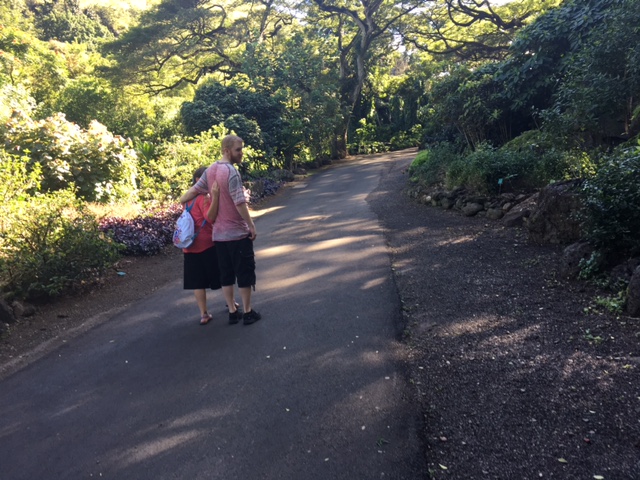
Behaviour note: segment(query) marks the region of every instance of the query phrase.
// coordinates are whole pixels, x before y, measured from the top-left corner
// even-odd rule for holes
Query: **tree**
[[[208,0],[165,0],[142,15],[139,25],[131,29],[119,39],[107,45],[107,51],[115,53],[119,61],[118,67],[112,73],[126,80],[140,82],[148,93],[159,93],[188,85],[195,85],[208,74],[218,73],[223,78],[231,78],[240,73],[240,57],[247,44],[258,42],[277,34],[282,25],[292,21],[287,14],[275,8],[275,0],[254,0],[247,2],[240,0],[227,0],[219,3]]]
[[[491,0],[436,0],[415,11],[404,19],[398,31],[407,45],[415,49],[437,55],[444,55],[461,60],[470,61],[499,60],[505,58],[516,33],[542,13],[560,4],[562,0],[528,0],[514,1],[502,6],[494,6]]]
[[[411,12],[419,8],[422,2],[414,1],[399,3],[386,0],[353,0],[342,2],[327,0],[312,0],[319,12],[315,12],[308,4],[307,16],[310,24],[317,24],[318,33],[325,36],[330,36],[336,52],[338,67],[340,87],[339,95],[342,112],[342,119],[337,126],[332,144],[332,154],[336,157],[344,157],[347,153],[348,133],[353,114],[360,102],[364,85],[370,69],[376,42],[383,42],[388,49],[392,42],[392,27]]]
[[[252,147],[266,149],[270,155],[275,156],[281,151],[282,145],[284,107],[279,97],[268,91],[258,91],[233,85],[225,86],[213,81],[202,85],[197,91],[192,102],[185,102],[181,109],[181,117],[187,133],[191,135],[195,135],[208,130],[213,126],[222,123],[240,135],[245,134],[245,142]],[[240,114],[244,119],[238,118]]]

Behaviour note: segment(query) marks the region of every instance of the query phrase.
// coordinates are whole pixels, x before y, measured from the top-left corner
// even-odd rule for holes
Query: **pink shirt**
[[[208,219],[202,228],[201,227],[206,218],[206,214],[210,206],[210,202],[206,195],[198,195],[195,199],[187,203],[190,205],[194,200],[195,203],[191,209],[190,212],[194,220],[194,227],[196,232],[201,228],[199,233],[192,244],[187,248],[182,250],[185,253],[199,253],[210,248],[214,245],[212,238],[212,226]]]
[[[216,180],[220,189],[218,216],[213,226],[213,240],[217,242],[241,240],[250,234],[249,226],[237,210],[236,206],[246,203],[241,177],[235,167],[229,163],[218,161],[210,165],[195,186],[196,190],[202,193],[209,192],[209,187]]]

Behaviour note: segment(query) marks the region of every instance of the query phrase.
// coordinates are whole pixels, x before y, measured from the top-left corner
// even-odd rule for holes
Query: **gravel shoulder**
[[[408,375],[423,416],[424,453],[429,467],[425,479],[576,479],[636,480],[640,478],[640,321],[594,308],[594,299],[605,294],[588,285],[559,278],[556,271],[562,248],[529,244],[525,231],[480,218],[466,218],[456,213],[416,204],[405,195],[408,161],[390,162],[377,190],[367,198],[384,228],[405,319],[404,342]],[[159,256],[140,258],[124,258],[93,291],[40,306],[34,316],[20,320],[0,342],[0,379],[38,358],[79,333],[182,275],[182,254],[171,245]]]
[[[429,479],[588,479],[627,480],[640,479],[640,320],[609,313],[594,307],[594,299],[606,294],[584,283],[563,280],[556,274],[562,247],[530,245],[525,231],[481,218],[467,218],[461,214],[415,203],[403,194],[407,181],[408,162],[390,165],[378,188],[368,200],[384,226],[406,321],[405,339],[410,377],[424,416],[425,453],[429,467]]]

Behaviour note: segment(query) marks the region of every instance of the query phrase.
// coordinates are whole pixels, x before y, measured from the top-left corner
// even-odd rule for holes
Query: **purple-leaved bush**
[[[161,207],[150,210],[132,219],[126,219],[115,217],[104,218],[100,223],[100,229],[104,232],[110,234],[117,243],[124,245],[123,254],[133,256],[148,256],[157,254],[166,245],[171,243],[176,220],[182,211],[181,205],[177,204],[166,207]]]
[[[179,203],[168,206],[155,208],[147,211],[143,214],[131,219],[127,219],[116,217],[107,217],[101,220],[99,226],[100,230],[112,236],[114,241],[124,246],[122,254],[132,256],[150,256],[159,253],[163,247],[171,243],[176,221],[182,211],[182,207]],[[262,180],[263,184],[262,194],[257,195],[252,192],[249,201],[254,204],[263,198],[275,194],[284,182],[267,178]]]

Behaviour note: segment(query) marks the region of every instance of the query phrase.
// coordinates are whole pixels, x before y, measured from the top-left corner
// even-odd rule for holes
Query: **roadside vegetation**
[[[640,33],[634,20],[640,17],[640,4],[632,0],[525,0],[492,7],[491,2],[430,1],[330,2],[316,0],[294,5],[280,0],[207,2],[149,1],[141,9],[126,2],[66,0],[6,0],[0,7],[0,223],[0,287],[5,298],[47,299],[90,284],[121,255],[154,255],[170,242],[171,227],[180,209],[176,201],[196,167],[211,163],[218,155],[221,137],[233,131],[246,141],[243,175],[254,201],[273,193],[293,175],[346,156],[416,147],[422,149],[410,168],[411,181],[450,188],[461,186],[478,192],[531,191],[558,180],[582,177],[586,204],[585,234],[602,255],[640,255],[640,144]]]

